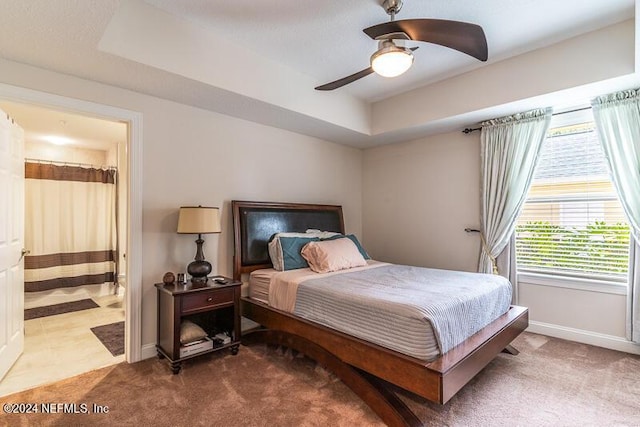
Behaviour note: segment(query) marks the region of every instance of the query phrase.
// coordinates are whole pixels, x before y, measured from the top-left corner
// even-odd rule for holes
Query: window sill
[[[517,282],[545,286],[556,287],[611,294],[622,295],[627,295],[627,291],[628,287],[626,283],[610,282],[592,279],[571,278],[567,277],[536,273],[526,272],[518,272],[517,277]]]

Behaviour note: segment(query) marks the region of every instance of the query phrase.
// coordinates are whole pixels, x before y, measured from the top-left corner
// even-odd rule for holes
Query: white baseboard
[[[146,344],[142,346],[140,355],[141,355],[140,361],[141,360],[142,360],[150,358],[157,356],[157,352],[155,344]]]
[[[525,331],[587,344],[610,349],[640,355],[640,346],[621,337],[614,336],[588,331],[535,321],[530,321],[529,326]]]

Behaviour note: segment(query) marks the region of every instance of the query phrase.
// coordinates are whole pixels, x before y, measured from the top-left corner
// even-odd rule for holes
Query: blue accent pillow
[[[282,249],[283,271],[310,267],[307,262],[302,256],[301,253],[302,248],[308,243],[312,241],[319,241],[320,239],[316,237],[309,238],[303,237],[279,237],[281,249]]]
[[[354,234],[350,234],[348,235],[338,235],[327,238],[321,240],[333,240],[341,238],[349,238],[354,243],[365,260],[371,259],[367,252],[366,251],[362,246],[355,235]]]

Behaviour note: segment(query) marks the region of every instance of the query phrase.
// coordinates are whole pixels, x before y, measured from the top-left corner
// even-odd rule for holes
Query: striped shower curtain
[[[117,239],[116,212],[116,170],[109,170],[26,162],[25,170],[25,246],[31,253],[25,257],[25,292],[34,292],[92,284],[99,284],[116,281]]]

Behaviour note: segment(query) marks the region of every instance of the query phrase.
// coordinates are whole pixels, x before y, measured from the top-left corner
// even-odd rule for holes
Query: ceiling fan
[[[402,6],[402,0],[384,0],[382,6],[390,17],[390,21],[369,27],[363,30],[371,38],[378,41],[378,49],[371,57],[369,67],[351,75],[317,87],[314,89],[324,91],[333,90],[343,86],[375,72],[386,77],[394,77],[400,75],[410,68],[413,62],[413,53],[418,47],[407,48],[403,45],[405,40],[429,42],[460,51],[476,58],[481,61],[487,61],[488,51],[486,39],[483,29],[479,25],[458,21],[434,19],[417,19],[395,20],[395,16],[400,10]]]

